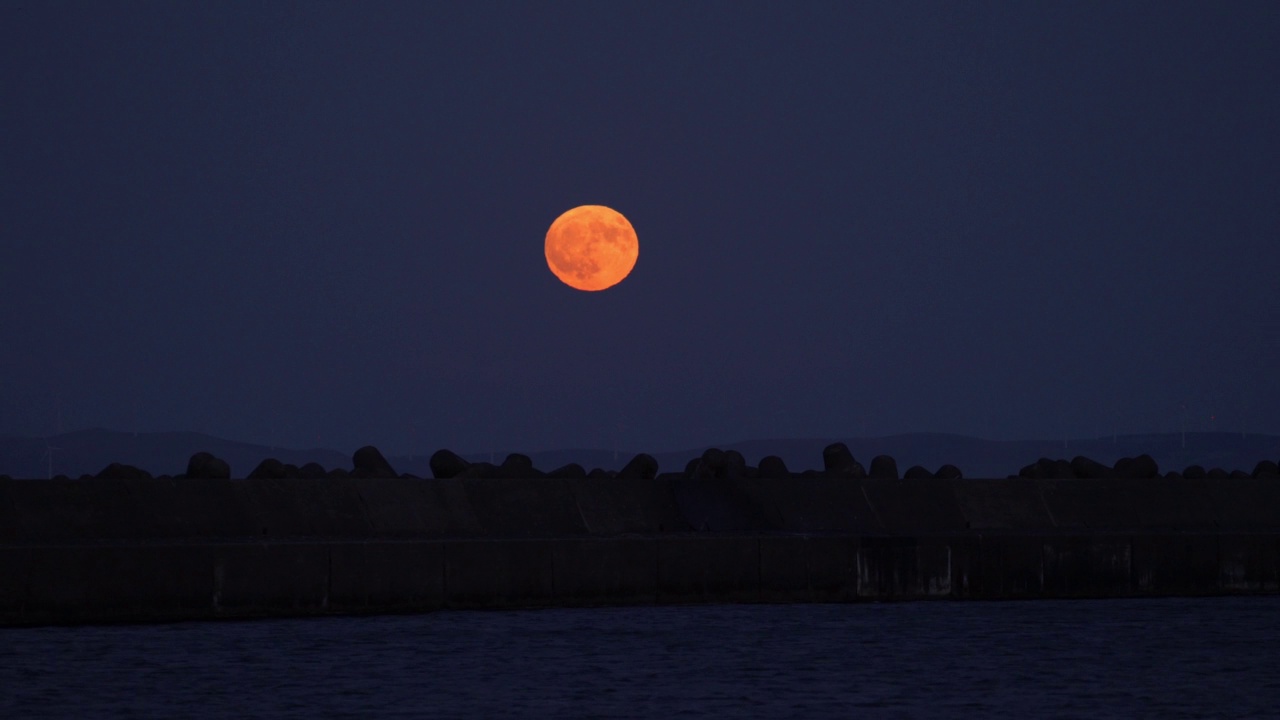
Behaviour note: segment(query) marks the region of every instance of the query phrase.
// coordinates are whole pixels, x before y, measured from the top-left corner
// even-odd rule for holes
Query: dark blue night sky
[[[0,13],[0,434],[41,435],[72,429],[194,430],[263,443],[348,449],[371,442],[391,452],[608,447],[655,451],[749,439],[944,431],[1006,439],[1218,428],[1280,434],[1280,3],[1270,2],[519,2],[2,2]],[[627,281],[604,293],[579,293],[556,282],[542,257],[544,232],[562,211],[579,204],[606,204],[626,214],[640,235],[640,261]]]

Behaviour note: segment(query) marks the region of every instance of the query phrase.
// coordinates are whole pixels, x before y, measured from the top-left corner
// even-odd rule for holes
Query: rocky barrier
[[[647,468],[636,477],[456,477],[441,479],[354,477],[290,478],[94,478],[78,480],[0,480],[0,625],[426,611],[435,609],[711,602],[831,602],[922,599],[1101,597],[1280,592],[1280,483],[1269,477],[1096,479],[791,476],[780,478],[703,473],[658,475]]]
[[[710,448],[688,462],[682,471],[661,473],[662,477],[716,479],[792,478],[959,479],[965,474],[954,464],[943,464],[934,471],[916,464],[901,472],[894,457],[882,454],[872,458],[868,468],[858,461],[844,443],[835,442],[822,449],[822,469],[790,470],[782,458],[773,454],[762,457],[756,465],[750,465],[739,451]],[[1168,479],[1280,479],[1280,463],[1267,459],[1257,461],[1250,471],[1192,464],[1181,470],[1168,470],[1162,473],[1155,459],[1146,453],[1133,457],[1121,457],[1110,466],[1081,455],[1069,460],[1043,457],[1008,476],[1029,479],[1146,479],[1160,477]],[[653,456],[641,452],[618,470],[588,469],[574,462],[548,470],[536,468],[529,456],[517,453],[508,455],[501,464],[469,461],[445,448],[430,456],[431,476],[437,479],[461,478],[648,479],[659,476],[659,464]],[[246,479],[304,479],[387,478],[422,479],[398,472],[376,447],[366,445],[353,453],[351,470],[343,467],[326,468],[313,460],[300,466],[269,457],[257,463]],[[188,459],[186,472],[175,476],[180,479],[231,479],[231,465],[207,452],[197,452]],[[94,475],[82,475],[80,479],[128,480],[153,478],[146,469],[113,461]],[[68,480],[67,475],[49,479]]]

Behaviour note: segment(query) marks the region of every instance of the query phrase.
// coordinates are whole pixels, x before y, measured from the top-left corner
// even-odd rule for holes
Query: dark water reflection
[[[13,630],[0,630],[0,717],[250,717],[277,718],[358,717],[886,717],[1280,717],[1280,598],[1194,599],[624,608],[503,612],[447,612],[416,616]]]

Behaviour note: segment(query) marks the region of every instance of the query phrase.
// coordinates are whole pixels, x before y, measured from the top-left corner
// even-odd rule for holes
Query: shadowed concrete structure
[[[1105,480],[795,477],[777,478],[646,476],[630,479],[345,478],[0,480],[0,625],[415,611],[452,608],[707,602],[833,602],[951,598],[1107,597],[1280,592],[1280,484],[1274,478]]]

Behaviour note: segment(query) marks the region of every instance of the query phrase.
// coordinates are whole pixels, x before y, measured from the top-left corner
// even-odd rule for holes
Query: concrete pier
[[[17,625],[427,611],[437,609],[722,602],[844,602],[885,600],[1046,598],[1280,593],[1280,484],[1272,480],[880,480],[808,479],[723,481],[661,478],[654,480],[30,480],[0,480],[0,625]]]

